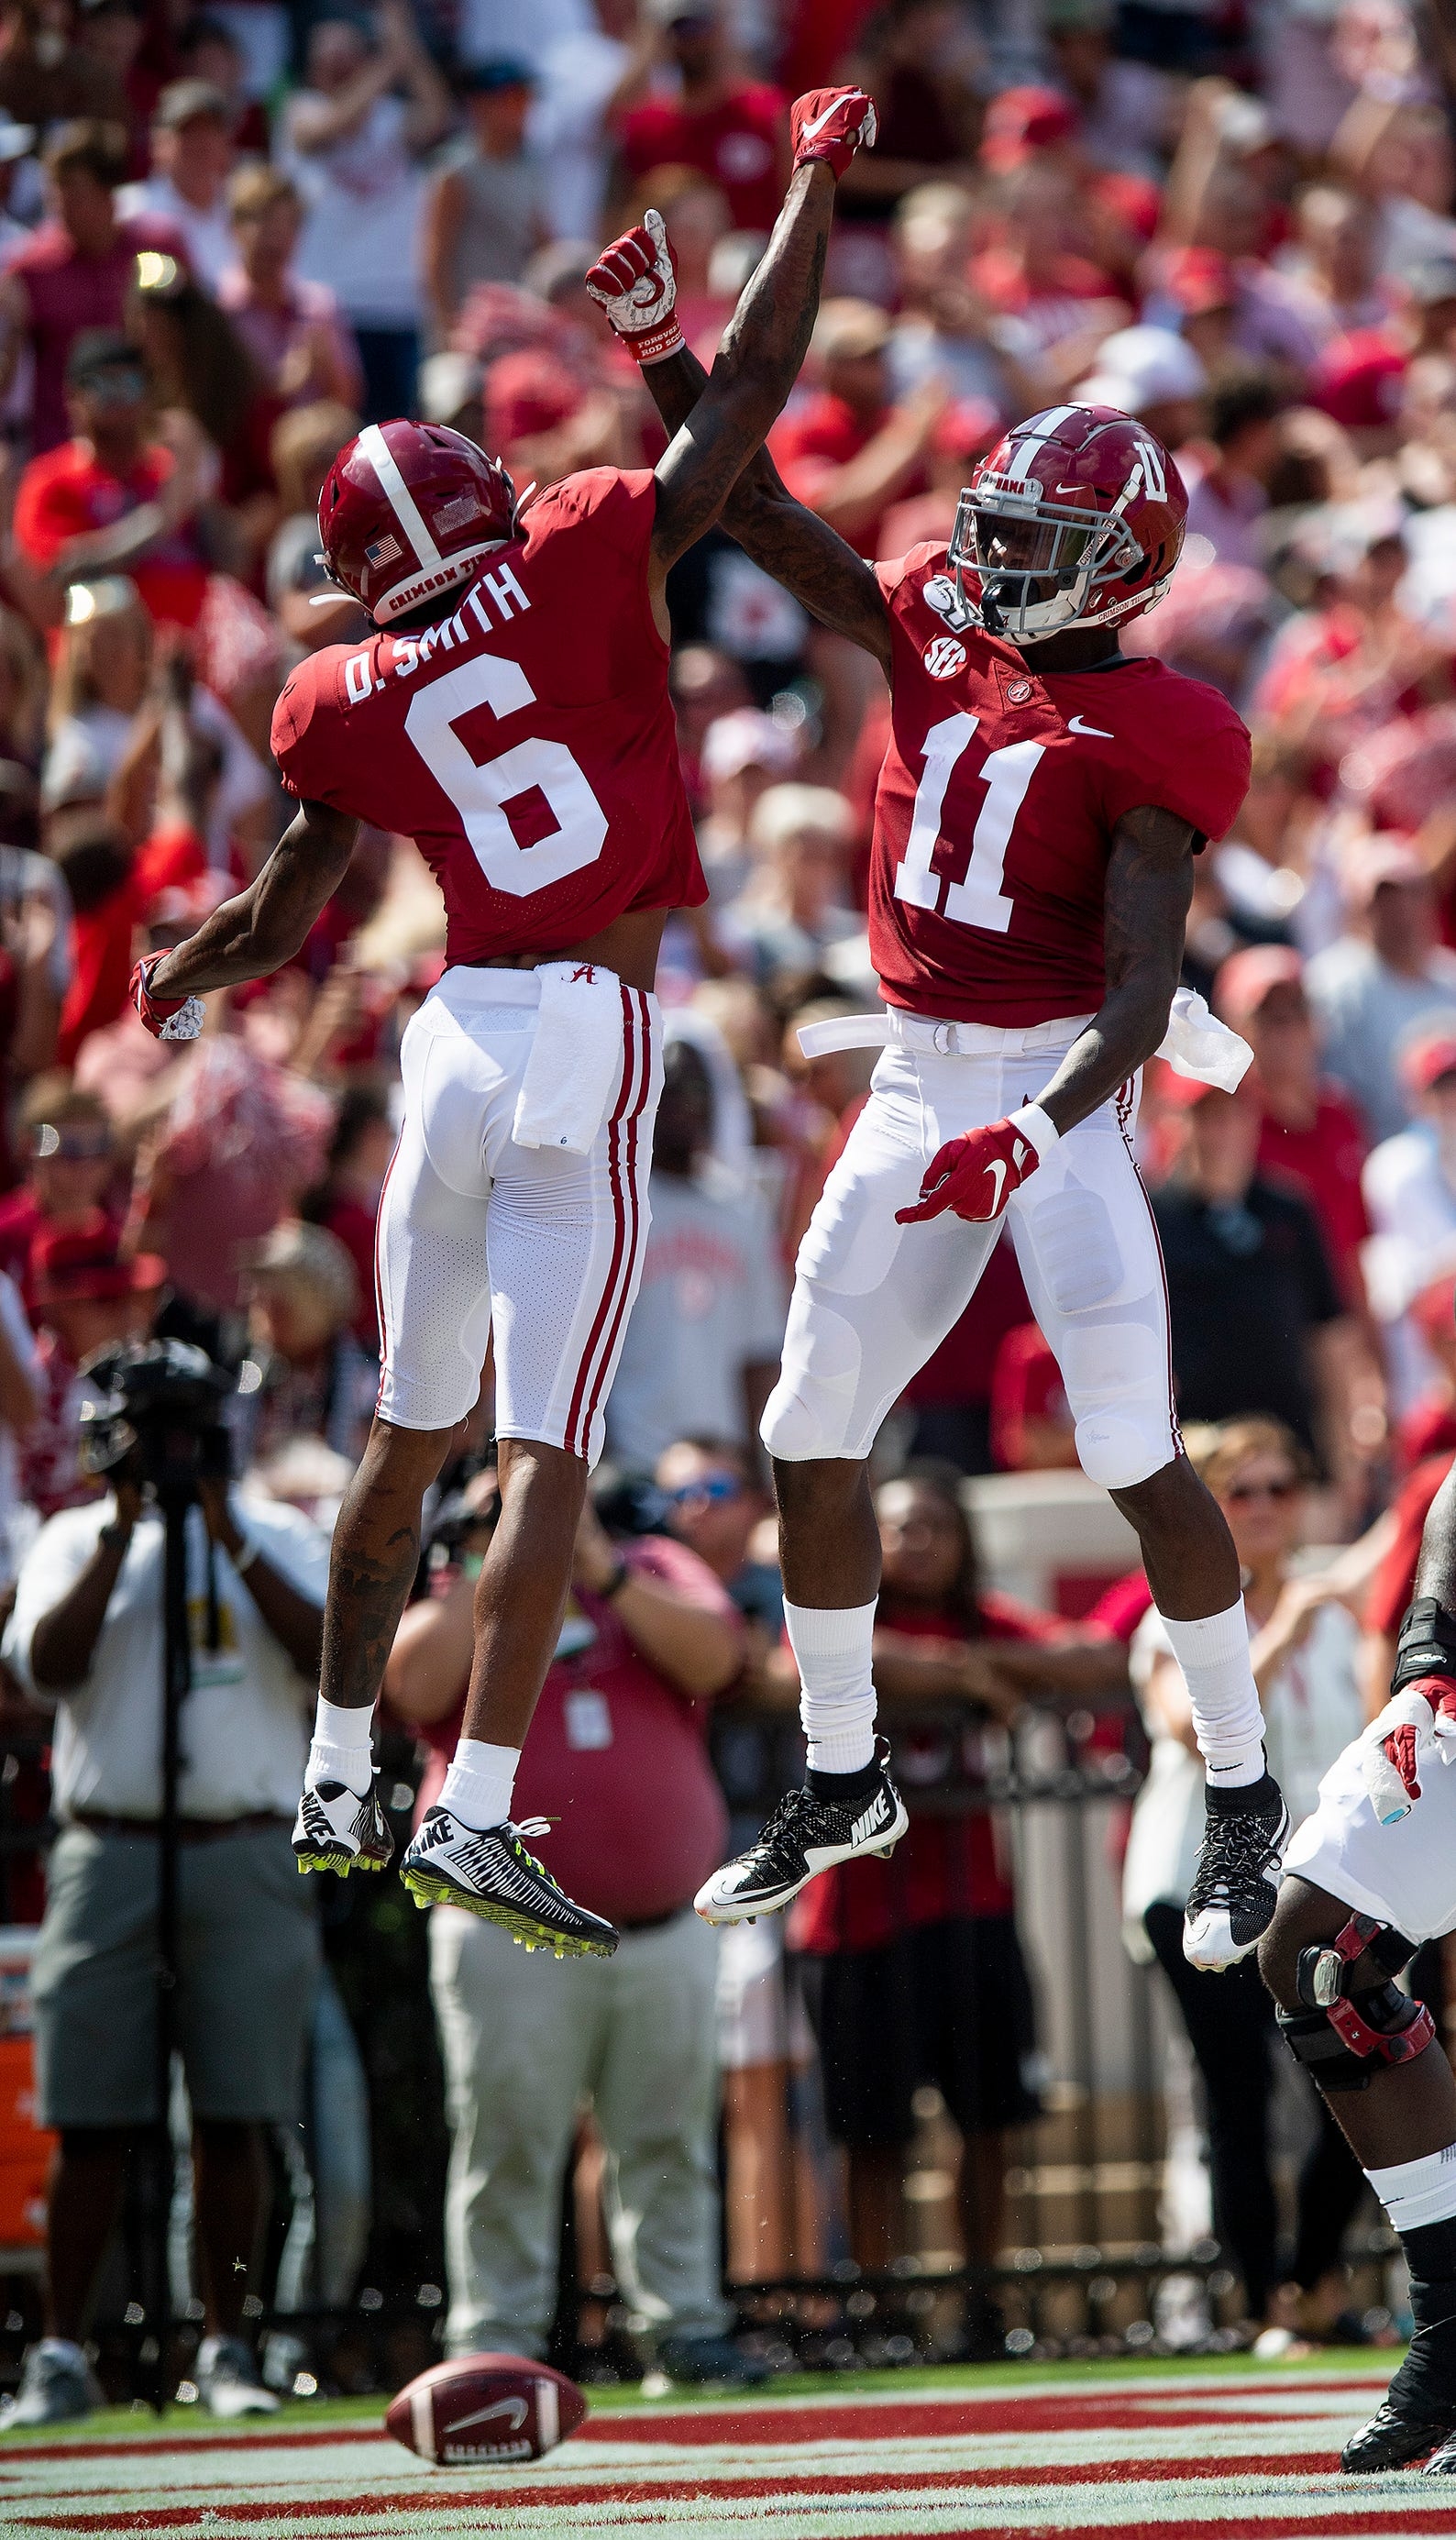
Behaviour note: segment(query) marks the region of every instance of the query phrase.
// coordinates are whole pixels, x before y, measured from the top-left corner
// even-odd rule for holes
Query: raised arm
[[[797,102],[793,111],[794,175],[770,244],[728,328],[713,369],[657,470],[658,500],[651,568],[654,606],[665,631],[663,590],[669,566],[718,519],[740,472],[781,411],[801,366],[815,318],[836,182],[860,146],[873,142],[873,105],[860,90],[818,91]],[[643,229],[613,244],[588,276],[588,285],[645,368],[676,354],[682,340],[673,310],[675,280],[661,221],[651,212]]]
[[[190,938],[164,954],[144,960],[133,974],[132,997],[143,1020],[158,1038],[192,1037],[200,1026],[200,1010],[187,1015],[186,1002],[208,991],[269,975],[295,956],[346,871],[357,836],[359,821],[324,805],[305,803],[250,886],[220,906]]]
[[[871,569],[832,528],[789,493],[765,449],[750,458],[722,510],[721,525],[752,560],[782,584],[818,622],[847,637],[890,670],[890,613]],[[665,423],[674,431],[692,414],[709,377],[695,354],[685,346],[644,368],[644,380]]]

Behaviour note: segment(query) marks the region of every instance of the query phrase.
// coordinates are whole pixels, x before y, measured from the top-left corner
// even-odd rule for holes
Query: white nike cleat
[[[477,1831],[438,1803],[429,1809],[404,1856],[400,1878],[421,1908],[431,1903],[451,1904],[500,1925],[526,1949],[549,1948],[557,1955],[612,1955],[618,1944],[618,1933],[609,1922],[573,1901],[526,1847],[521,1835],[548,1832],[549,1820],[535,1818]]]
[[[330,1870],[343,1876],[353,1870],[378,1872],[387,1867],[393,1856],[393,1842],[379,1798],[378,1774],[363,1799],[342,1782],[326,1780],[303,1793],[291,1840],[300,1870]]]
[[[793,1790],[780,1799],[755,1846],[712,1874],[694,1899],[697,1914],[712,1925],[735,1924],[784,1909],[815,1875],[842,1863],[871,1855],[887,1859],[908,1826],[908,1813],[887,1769],[888,1744],[881,1738],[877,1752],[878,1780],[850,1802],[827,1799],[806,1789]]]

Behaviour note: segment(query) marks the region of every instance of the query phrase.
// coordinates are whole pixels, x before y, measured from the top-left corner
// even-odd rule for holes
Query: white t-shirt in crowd
[[[742,1373],[750,1364],[777,1364],[782,1350],[787,1301],[768,1205],[756,1185],[708,1163],[693,1181],[654,1171],[650,1186],[652,1218],[642,1283],[605,1414],[610,1454],[634,1466],[652,1466],[665,1446],[688,1434],[747,1442],[747,1412]]]
[[[1154,1607],[1143,1618],[1130,1649],[1130,1671],[1151,1746],[1149,1771],[1136,1800],[1124,1871],[1123,1900],[1124,1938],[1131,1954],[1143,1961],[1152,1955],[1142,1919],[1148,1906],[1162,1901],[1181,1908],[1186,1900],[1205,1827],[1205,1776],[1202,1759],[1164,1729],[1143,1698],[1156,1658],[1171,1652],[1162,1618]],[[1293,1825],[1298,1826],[1317,1804],[1319,1780],[1363,1727],[1363,1710],[1356,1672],[1357,1627],[1345,1605],[1333,1602],[1318,1609],[1303,1646],[1292,1654],[1262,1697],[1269,1767],[1283,1792]]]
[[[237,246],[229,222],[224,194],[211,212],[201,211],[179,192],[170,176],[154,176],[121,187],[116,198],[117,214],[125,219],[145,215],[165,219],[181,234],[195,278],[214,294],[224,272],[237,260]]]
[[[597,244],[604,243],[603,206],[608,171],[609,148],[603,122],[604,109],[625,72],[630,56],[628,45],[594,28],[567,34],[537,45],[535,57],[541,83],[532,106],[528,135],[534,150],[551,174],[541,206],[553,234],[560,239]]]
[[[297,258],[298,274],[330,287],[344,315],[356,325],[405,330],[416,326],[420,316],[419,235],[424,179],[406,141],[406,106],[393,95],[378,98],[357,133],[321,152],[304,153],[292,141],[292,113],[302,105],[318,103],[312,92],[300,91],[285,113],[280,158],[306,197],[309,215]]]
[[[144,1515],[127,1550],[84,1684],[59,1699],[34,1681],[30,1657],[35,1631],[85,1570],[115,1505],[110,1497],[57,1515],[44,1525],[23,1563],[2,1656],[28,1690],[57,1712],[52,1773],[57,1815],[85,1809],[148,1820],[160,1810],[165,1529],[160,1516]],[[207,1649],[208,1544],[201,1513],[188,1516],[188,1596],[192,1625],[192,1685],[181,1710],[181,1815],[221,1820],[263,1811],[291,1817],[297,1804],[315,1687],[299,1674],[223,1552],[214,1554],[219,1615],[219,1648]],[[299,1593],[322,1610],[330,1548],[322,1531],[298,1511],[240,1490],[234,1502],[241,1525]]]

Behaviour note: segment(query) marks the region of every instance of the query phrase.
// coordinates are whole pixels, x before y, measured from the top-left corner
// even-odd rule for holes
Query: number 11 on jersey
[[[1000,933],[1008,932],[1014,900],[1003,889],[1005,857],[1013,826],[1045,744],[1024,740],[990,752],[978,774],[988,791],[971,832],[971,851],[964,879],[945,887],[944,877],[934,870],[933,859],[940,839],[945,797],[952,773],[978,729],[979,717],[959,711],[930,729],[924,746],[924,771],[917,790],[910,837],[895,879],[895,895],[918,907],[935,910],[945,888],[943,915],[952,921]]]

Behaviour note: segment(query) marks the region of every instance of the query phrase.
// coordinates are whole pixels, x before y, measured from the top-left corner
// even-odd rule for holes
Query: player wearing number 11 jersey
[[[661,1076],[654,975],[666,911],[706,897],[680,777],[667,684],[666,571],[708,527],[790,391],[812,322],[837,176],[874,126],[865,94],[843,89],[800,100],[794,111],[795,170],[784,211],[702,393],[655,472],[589,471],[523,504],[503,467],[457,434],[401,420],[368,428],[338,456],[319,500],[320,541],[332,578],[367,607],[378,630],[365,644],[323,652],[297,670],[278,702],[273,739],[280,771],[303,809],[254,884],[133,981],[139,1012],[159,1034],[185,1035],[200,1019],[197,993],[268,973],[293,955],[344,872],[361,818],[416,838],[446,897],[448,968],[402,1042],[405,1117],[380,1211],[378,1265],[383,1352],[378,1418],[334,1533],[316,1728],[294,1841],[302,1868],[381,1868],[391,1851],[372,1773],[371,1712],[418,1562],[422,1499],[478,1393],[488,1341],[494,1348],[502,1510],[479,1583],[465,1728],[440,1800],[417,1832],[401,1872],[418,1901],[453,1901],[557,1953],[610,1953],[616,1932],[566,1896],[522,1842],[510,1814],[515,1766],[560,1628],[588,1473],[602,1445],[602,1411],[641,1271],[653,1124]],[[670,338],[639,297],[632,319],[660,349]],[[624,1569],[609,1593],[642,1594]]]
[[[1157,1603],[1185,1675],[1210,1781],[1208,1828],[1184,1934],[1194,1963],[1215,1969],[1247,1955],[1272,1917],[1286,1815],[1265,1764],[1237,1562],[1223,1519],[1182,1454],[1171,1394],[1166,1293],[1157,1237],[1130,1146],[1141,1069],[1167,1033],[1198,852],[1231,823],[1248,781],[1249,740],[1233,710],[1211,688],[1119,653],[1118,628],[1163,597],[1183,543],[1187,498],[1169,455],[1125,414],[1065,405],[1018,424],[981,465],[962,496],[951,542],[872,570],[787,493],[766,458],[744,472],[723,525],[812,612],[872,654],[891,682],[892,731],[876,797],[869,941],[887,1011],[852,1036],[884,1042],[871,1089],[801,1244],[781,1376],[762,1424],[779,1493],[787,1624],[800,1671],[809,1771],[747,1853],[708,1881],[697,1904],[709,1921],[734,1921],[784,1905],[820,1871],[893,1847],[908,1820],[875,1742],[870,1652],[880,1561],[866,1465],[879,1423],[971,1301],[1005,1217],[1036,1315],[1059,1360],[1084,1470],[1108,1489],[1137,1530]],[[673,352],[646,372],[661,412],[674,422],[700,376],[690,354]]]

